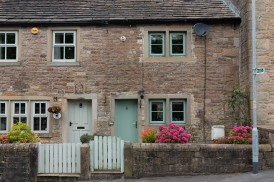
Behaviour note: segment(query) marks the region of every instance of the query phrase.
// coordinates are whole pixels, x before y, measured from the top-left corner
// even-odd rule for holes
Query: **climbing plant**
[[[242,88],[239,87],[235,87],[232,91],[232,93],[228,104],[229,108],[233,111],[235,120],[237,123],[237,125],[251,126],[251,121],[249,113],[249,94],[245,92]]]

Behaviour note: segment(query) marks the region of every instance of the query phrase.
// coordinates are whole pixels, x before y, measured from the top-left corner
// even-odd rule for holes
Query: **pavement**
[[[260,171],[258,172],[260,173],[256,174],[251,173],[253,172],[243,173],[224,174],[210,175],[188,176],[183,176],[163,177],[142,178],[140,179],[125,179],[105,180],[97,180],[96,182],[270,182],[274,182],[274,170],[263,170],[265,171]],[[96,181],[95,180],[91,180],[94,181],[94,182]]]

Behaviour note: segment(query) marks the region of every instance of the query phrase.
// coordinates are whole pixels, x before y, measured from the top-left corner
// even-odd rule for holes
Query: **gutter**
[[[199,23],[213,24],[226,23],[234,23],[239,24],[241,23],[241,19],[242,18],[238,17],[233,18],[229,17],[230,18],[198,18],[178,19],[180,18],[172,19],[120,19],[101,19],[95,20],[93,19],[85,21],[54,21],[54,19],[51,21],[44,21],[46,22],[40,21],[12,21],[12,19],[8,19],[5,21],[0,22],[1,26],[31,26],[36,25],[36,26],[40,25],[41,26],[77,26],[82,25],[80,26],[99,25],[127,25],[148,24],[172,24]]]

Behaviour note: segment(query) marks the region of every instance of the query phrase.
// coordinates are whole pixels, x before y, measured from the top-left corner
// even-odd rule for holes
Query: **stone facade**
[[[195,141],[210,140],[211,125],[221,124],[230,129],[233,124],[230,111],[227,106],[229,95],[233,87],[239,84],[239,52],[240,46],[239,25],[231,23],[209,24],[210,31],[207,37],[200,37],[194,34],[191,28],[194,24],[174,25],[152,25],[134,26],[120,25],[73,27],[38,27],[40,32],[36,35],[31,33],[31,27],[1,27],[1,30],[19,30],[19,60],[18,64],[1,63],[0,70],[0,98],[5,101],[22,100],[48,100],[50,105],[58,105],[62,107],[62,119],[54,120],[50,115],[50,132],[45,134],[40,134],[44,142],[60,142],[68,141],[68,109],[67,102],[71,99],[85,99],[92,100],[93,106],[92,132],[101,135],[111,135],[115,133],[113,126],[108,125],[114,120],[114,109],[112,105],[115,98],[132,98],[139,99],[138,92],[143,88],[145,92],[144,105],[138,111],[139,115],[138,120],[139,131],[148,125],[147,117],[148,113],[147,101],[154,95],[188,98],[187,102],[192,105],[187,113],[189,118],[186,127],[192,134]],[[166,29],[174,29],[188,30],[189,41],[187,45],[190,53],[189,59],[183,58],[171,59],[167,61],[163,60],[146,61],[145,46],[149,42],[145,38],[145,30],[152,28],[159,30]],[[77,30],[77,62],[72,64],[51,63],[52,30]],[[125,42],[120,40],[121,35],[127,37]],[[9,118],[9,129],[11,126],[11,118]]]
[[[274,2],[272,1],[256,1],[256,39],[257,43],[256,47],[257,57],[257,68],[263,67],[267,71],[263,74],[257,76],[257,115],[259,125],[263,125],[272,124],[273,114],[273,105],[272,101],[273,97],[273,76],[272,72],[273,66],[273,58],[274,42],[273,38],[274,32],[273,20],[274,16],[273,12]],[[252,60],[252,0],[247,0],[239,1],[231,0],[232,4],[233,2],[241,12],[241,16],[242,22],[240,27],[241,31],[241,58],[240,75],[241,85],[252,93],[252,80],[251,76]],[[252,96],[250,100],[252,101]]]

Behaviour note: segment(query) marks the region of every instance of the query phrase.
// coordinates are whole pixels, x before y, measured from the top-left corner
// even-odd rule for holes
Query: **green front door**
[[[138,119],[138,100],[136,99],[118,99],[120,100],[115,100],[115,136],[119,136],[122,139],[126,141],[134,142],[138,142],[138,127],[137,123]]]

